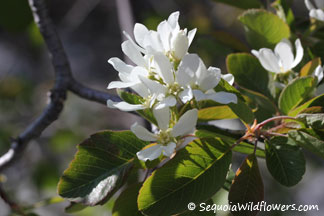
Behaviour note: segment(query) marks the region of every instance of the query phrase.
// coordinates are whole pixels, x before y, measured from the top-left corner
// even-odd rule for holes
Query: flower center
[[[158,139],[157,141],[159,144],[166,145],[171,142],[176,142],[175,138],[174,137],[173,138],[171,134],[171,130],[170,128],[168,129],[164,131],[165,130],[160,130]]]
[[[176,96],[182,89],[180,85],[176,82],[172,83],[172,84],[168,86],[168,93],[172,95],[175,95]]]

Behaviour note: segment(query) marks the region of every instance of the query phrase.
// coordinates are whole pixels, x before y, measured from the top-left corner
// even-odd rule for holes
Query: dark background
[[[180,10],[180,27],[198,28],[198,32],[189,51],[198,53],[207,65],[219,66],[226,74],[225,59],[228,54],[238,51],[223,44],[218,36],[219,31],[230,33],[245,43],[243,27],[237,20],[237,16],[244,11],[209,0],[165,0],[161,1],[151,0],[131,0],[132,19],[128,19],[129,12],[123,6],[119,8],[121,18],[126,20],[119,19],[116,0],[56,0],[47,2],[50,14],[61,38],[71,64],[73,73],[76,79],[88,86],[104,91],[110,81],[117,80],[117,72],[106,62],[109,58],[117,56],[123,58],[120,46],[122,39],[120,23],[124,21],[131,23],[131,26],[123,26],[131,35],[134,22],[144,23],[149,29],[156,29],[157,24],[174,11]],[[47,102],[47,93],[53,84],[53,69],[45,46],[33,20],[26,0],[8,0],[0,2],[0,154],[5,153],[10,145],[10,138],[15,137],[33,120],[41,113]],[[82,99],[69,93],[64,110],[59,119],[43,132],[42,136],[30,143],[21,159],[0,176],[6,190],[14,200],[23,205],[29,205],[46,198],[57,196],[56,187],[59,177],[72,159],[78,143],[94,132],[105,129],[129,129],[130,125],[139,119],[131,114],[109,109],[105,106]],[[263,159],[259,160],[262,174],[265,182],[265,195],[267,203],[300,204],[319,204],[320,212],[315,211],[304,213],[289,212],[281,215],[324,215],[323,170],[323,161],[306,151],[307,167],[305,176],[299,184],[291,188],[285,188],[274,182],[267,170]],[[64,208],[68,203],[64,202],[34,210],[40,215],[65,215]],[[106,205],[87,209],[76,214],[78,215],[110,215],[113,200]],[[308,20],[307,10],[302,0],[294,2],[294,15]],[[226,203],[227,195],[226,191],[220,191],[215,198],[220,203]],[[9,215],[9,209],[0,198],[0,216]],[[234,168],[242,161],[243,155],[236,154]],[[276,215],[276,213],[263,213],[259,215]],[[228,215],[220,212],[216,215]]]

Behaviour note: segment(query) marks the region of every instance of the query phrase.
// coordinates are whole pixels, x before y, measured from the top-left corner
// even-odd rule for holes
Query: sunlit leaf
[[[266,47],[272,48],[279,42],[284,38],[290,38],[290,30],[288,25],[281,19],[276,15],[267,11],[260,9],[250,9],[243,13],[238,19],[244,24],[246,32],[246,37],[249,43],[254,49],[258,49]]]
[[[184,149],[180,150],[174,158],[162,167],[156,170],[144,183],[138,198],[138,204],[140,211],[147,215],[171,215],[183,212],[187,210],[187,206],[189,202],[200,203],[208,199],[218,191],[224,184],[231,160],[231,153],[228,146],[219,139],[197,139],[187,145]]]
[[[324,144],[323,137],[319,137],[318,134],[317,136],[313,130],[301,129],[302,130],[297,130],[289,131],[288,135],[296,144],[304,148],[321,157],[324,158]]]
[[[310,100],[299,106],[294,109],[290,110],[288,114],[290,116],[295,116],[304,110],[310,107],[315,107],[317,106],[324,107],[324,94],[322,94]]]
[[[308,127],[312,127],[313,129],[322,130],[324,129],[324,113],[318,113],[316,114],[299,114],[296,118],[299,120],[303,121]]]
[[[312,75],[313,74],[315,70],[318,65],[321,65],[321,58],[317,57],[319,58],[316,58],[310,61],[305,65],[302,68],[299,74],[300,77]]]
[[[132,160],[136,155],[136,153],[149,143],[147,143],[137,138],[132,132],[128,131],[115,132],[111,131],[103,131],[93,135],[78,146],[78,151],[75,156],[74,160],[70,163],[69,168],[65,170],[60,180],[58,187],[59,195],[73,202],[82,203],[86,205],[96,205],[106,201],[121,185],[126,175],[130,170],[132,166]]]
[[[305,101],[310,94],[314,90],[315,86],[315,79],[312,77],[299,77],[301,78],[297,78],[288,84],[282,91],[279,97],[279,104],[278,104],[280,109],[284,114],[288,114],[290,110],[294,109],[304,101]]]
[[[212,107],[201,109],[198,112],[198,120],[201,121],[207,121],[225,119],[231,119],[238,118],[234,112],[227,106],[216,106]]]

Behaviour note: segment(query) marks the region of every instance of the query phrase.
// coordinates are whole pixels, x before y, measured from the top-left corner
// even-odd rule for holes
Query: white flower
[[[166,86],[158,82],[152,80],[147,77],[152,77],[157,80],[163,79],[164,81],[169,83],[173,82],[173,70],[170,62],[167,57],[162,54],[156,53],[156,55],[151,57],[148,61],[147,68],[140,66],[135,67],[130,65],[125,64],[124,62],[117,58],[112,58],[108,61],[119,72],[119,76],[122,81],[114,81],[108,84],[108,89],[119,88],[125,88],[130,87],[138,94],[142,97],[142,104],[130,104],[126,102],[114,102],[110,100],[106,101],[109,108],[117,108],[123,111],[132,111],[155,107],[157,109],[169,106],[176,106],[176,99],[171,95],[167,95],[169,90]]]
[[[125,32],[124,33],[127,37],[139,51],[145,54],[153,54],[157,52],[163,53],[169,57],[172,61],[180,61],[184,55],[188,52],[188,49],[196,33],[196,29],[191,30],[187,34],[187,29],[181,30],[178,22],[179,16],[179,12],[174,12],[169,16],[168,20],[165,20],[160,23],[157,28],[157,31],[149,30],[142,24],[136,23],[134,29],[134,36],[136,44],[130,36],[130,35]]]
[[[193,132],[195,128],[198,117],[198,109],[193,109],[188,111],[179,118],[178,122],[174,126],[170,128],[170,112],[169,108],[164,108],[160,109],[154,109],[153,112],[158,124],[159,130],[157,134],[154,134],[136,123],[131,126],[131,131],[140,139],[147,141],[153,141],[158,143],[138,152],[137,156],[139,159],[144,161],[149,160],[153,160],[159,157],[163,153],[165,156],[170,157],[174,151],[177,145],[177,137],[185,136]]]
[[[324,66],[323,68],[320,64],[319,66],[317,66],[314,72],[314,76],[317,77],[317,83],[320,83],[324,76],[324,71],[323,73],[324,69]]]
[[[289,71],[299,64],[303,57],[303,48],[299,39],[298,38],[295,42],[296,51],[296,55],[294,58],[293,50],[292,46],[289,40],[285,39],[282,40],[277,44],[274,50],[274,53],[271,49],[265,48],[263,48],[258,51],[254,50],[252,50],[252,54],[256,56],[259,60],[262,66],[267,70],[271,72],[278,73],[285,73]]]
[[[197,101],[206,100],[212,100],[224,104],[232,103],[237,103],[237,99],[236,95],[231,93],[225,92],[215,92],[214,89],[218,84],[222,77],[230,84],[233,84],[235,78],[230,74],[222,75],[219,68],[211,67],[207,69],[202,60],[195,54],[186,54],[183,59],[179,66],[177,74],[176,73],[178,83],[185,89],[179,94],[180,98],[184,103],[194,97]]]
[[[309,12],[309,16],[315,19],[322,21],[324,21],[324,1],[322,0],[315,0],[316,4],[318,8],[317,8],[312,4],[310,0],[305,0],[306,7],[308,8]]]

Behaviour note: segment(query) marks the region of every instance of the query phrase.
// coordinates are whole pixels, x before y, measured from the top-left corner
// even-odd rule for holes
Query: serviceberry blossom
[[[305,0],[306,7],[307,7],[309,11],[309,15],[310,17],[324,22],[324,1],[322,0],[314,0],[316,4],[316,6],[309,0]]]
[[[233,103],[237,103],[237,99],[236,95],[231,93],[225,92],[215,92],[214,89],[218,84],[221,78],[225,79],[228,83],[232,85],[234,81],[234,77],[230,74],[222,75],[220,69],[215,67],[210,67],[207,69],[205,65],[198,55],[194,54],[187,54],[183,59],[179,66],[178,73],[178,81],[179,85],[183,88],[179,95],[181,99],[184,103],[192,99],[194,97],[196,101],[207,100],[212,100],[224,104]]]
[[[275,46],[274,53],[271,49],[265,48],[263,48],[258,51],[254,50],[251,51],[253,55],[255,55],[259,60],[262,66],[267,70],[278,74],[280,73],[284,73],[288,72],[298,65],[302,59],[304,53],[303,48],[299,39],[298,38],[295,42],[296,54],[294,57],[293,48],[289,40],[285,39],[284,39]]]
[[[133,34],[134,34],[135,41],[131,38],[129,34],[125,32],[124,33],[127,37],[138,50],[144,54],[154,54],[158,52],[165,54],[172,62],[179,62],[188,51],[190,44],[191,44],[196,33],[196,28],[188,32],[187,33],[187,29],[180,29],[178,21],[180,13],[178,11],[171,14],[168,19],[161,22],[158,26],[156,31],[152,30],[148,30],[143,24],[137,23],[135,25]]]
[[[314,76],[317,77],[317,83],[319,84],[323,78],[324,76],[324,71],[323,73],[324,69],[324,66],[323,68],[320,64],[319,66],[317,66],[314,72]]]
[[[144,161],[151,160],[151,161],[159,157],[162,153],[169,158],[175,150],[175,149],[181,142],[181,138],[192,133],[195,129],[196,124],[198,116],[198,109],[192,109],[183,114],[177,122],[171,128],[170,119],[170,110],[166,106],[166,108],[155,110],[153,112],[158,124],[159,131],[155,134],[149,131],[145,128],[137,123],[134,123],[131,127],[131,131],[140,139],[147,141],[157,142],[153,145],[138,152],[137,155],[139,159]]]

